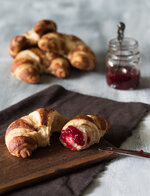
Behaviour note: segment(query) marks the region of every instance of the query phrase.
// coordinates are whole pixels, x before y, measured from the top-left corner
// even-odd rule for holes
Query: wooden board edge
[[[108,157],[103,156],[105,157],[96,158],[95,160],[91,160],[89,159],[88,165],[84,162],[84,158],[80,159],[80,164],[76,165],[74,160],[71,162],[68,163],[65,163],[61,168],[54,170],[56,169],[50,170],[49,170],[48,174],[46,169],[46,171],[42,171],[42,173],[38,172],[40,173],[36,175],[31,179],[30,177],[30,179],[24,178],[24,180],[25,182],[20,181],[20,183],[18,180],[17,187],[15,182],[15,184],[11,183],[4,186],[1,186],[0,184],[0,195],[6,193],[10,191],[15,190],[32,185],[37,183],[43,181],[50,179],[52,179],[61,176],[65,174],[68,174],[75,171],[77,169],[81,169],[86,168],[93,165],[94,164],[98,163],[98,162],[107,160],[109,161],[113,159],[119,157],[115,154],[110,152],[108,152]],[[70,168],[68,165],[70,165],[70,163],[72,163],[71,164]],[[43,174],[44,172],[44,176]]]

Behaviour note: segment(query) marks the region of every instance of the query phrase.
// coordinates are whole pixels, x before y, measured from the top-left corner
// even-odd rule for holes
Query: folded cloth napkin
[[[0,136],[4,136],[6,129],[11,122],[22,116],[27,114],[36,109],[42,107],[49,107],[55,109],[62,114],[70,118],[76,115],[81,114],[81,115],[88,114],[97,114],[101,115],[105,118],[110,121],[111,125],[111,130],[105,135],[105,139],[106,139],[113,144],[118,147],[125,139],[131,135],[133,130],[144,116],[150,109],[150,105],[142,103],[123,103],[101,98],[84,95],[74,92],[69,91],[58,85],[54,85],[18,103],[0,112]],[[11,192],[10,192],[5,195],[12,196],[28,196],[39,195],[45,196],[49,195],[54,196],[79,196],[92,181],[96,175],[100,172],[104,170],[105,166],[108,162],[106,161],[85,169],[79,170],[77,172],[66,175],[56,178],[52,180],[48,180],[34,185]]]

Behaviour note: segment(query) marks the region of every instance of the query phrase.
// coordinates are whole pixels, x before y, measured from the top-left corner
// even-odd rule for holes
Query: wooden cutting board
[[[17,189],[40,181],[56,177],[75,170],[84,166],[84,167],[107,159],[111,159],[117,156],[110,152],[100,152],[98,149],[99,146],[113,146],[104,139],[101,140],[100,144],[92,146],[88,149],[79,152],[70,150],[63,147],[63,146],[59,141],[59,136],[56,132],[51,139],[51,146],[46,148],[41,148],[37,150],[32,154],[31,158],[24,159],[15,157],[9,154],[4,142],[4,138],[0,139],[0,195],[11,190]]]

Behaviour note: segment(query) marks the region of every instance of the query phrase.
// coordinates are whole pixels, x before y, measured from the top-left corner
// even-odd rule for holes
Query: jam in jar
[[[106,61],[106,70],[107,68],[106,76],[107,84],[112,87],[118,89],[134,89],[138,87],[139,86],[140,78],[140,71],[139,66],[140,58],[140,54],[138,50],[138,43],[135,39],[131,38],[124,38],[120,39],[118,38],[110,40],[108,53]]]

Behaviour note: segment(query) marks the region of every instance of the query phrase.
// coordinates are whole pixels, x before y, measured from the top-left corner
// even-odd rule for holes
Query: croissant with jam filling
[[[77,116],[71,120],[65,125],[61,131],[60,140],[65,147],[70,149],[73,150],[80,150],[85,149],[96,143],[99,143],[100,140],[104,135],[110,128],[110,123],[101,116],[89,115],[85,115],[87,116]]]

